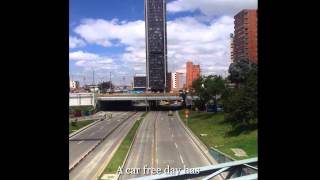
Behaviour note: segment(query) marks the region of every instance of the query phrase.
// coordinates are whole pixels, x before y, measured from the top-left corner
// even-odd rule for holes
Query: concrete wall
[[[96,98],[95,100],[95,95],[92,93],[73,93],[69,94],[69,106],[95,106]]]

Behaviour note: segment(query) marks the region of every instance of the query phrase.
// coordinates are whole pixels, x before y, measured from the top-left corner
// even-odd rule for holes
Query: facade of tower
[[[192,82],[200,77],[201,70],[200,69],[200,65],[198,64],[199,65],[195,65],[190,61],[188,61],[186,65],[186,88],[189,89],[192,87]]]
[[[233,53],[234,51],[233,57],[235,62],[236,62],[242,59],[248,60],[253,63],[257,64],[258,62],[258,55],[257,36],[258,38],[257,29],[257,10],[255,9],[244,9],[234,16],[234,26]]]
[[[153,91],[165,91],[167,86],[166,82],[167,70],[167,43],[166,20],[166,0],[145,0],[144,4],[145,8],[145,22],[146,44],[146,68],[147,86],[148,90]]]

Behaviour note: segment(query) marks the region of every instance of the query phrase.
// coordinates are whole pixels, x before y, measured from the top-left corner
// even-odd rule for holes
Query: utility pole
[[[110,82],[109,80],[110,84],[110,91],[112,91],[112,87],[111,74],[111,70],[110,73]]]

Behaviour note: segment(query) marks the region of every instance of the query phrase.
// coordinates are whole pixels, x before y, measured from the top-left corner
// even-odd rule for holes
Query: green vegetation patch
[[[71,122],[70,124],[69,122],[69,134],[76,131],[85,126],[89,124],[94,122],[94,120],[86,120],[82,121],[78,121],[74,127]]]
[[[232,128],[232,126],[224,121],[224,113],[217,113],[217,114],[205,112],[197,112],[191,111],[188,121],[188,126],[207,147],[213,147],[228,155],[229,155],[235,159],[244,159],[258,156],[257,155],[257,129],[247,128],[249,129],[241,129],[241,131]],[[235,156],[231,148],[239,148],[245,151],[248,157],[239,157]],[[179,111],[179,115],[185,124],[184,111]],[[208,134],[202,137],[200,134]]]

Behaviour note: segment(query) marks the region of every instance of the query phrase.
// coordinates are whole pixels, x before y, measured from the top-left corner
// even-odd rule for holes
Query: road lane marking
[[[80,141],[76,144],[80,144],[85,141]]]
[[[172,132],[172,138],[174,138],[174,134]]]
[[[176,148],[178,149],[178,145],[175,143],[177,142],[174,143]]]
[[[184,163],[183,159],[181,155],[181,154],[179,154],[180,158],[180,159],[182,162],[183,165]]]
[[[88,136],[91,136],[95,134],[95,132],[93,132]]]

